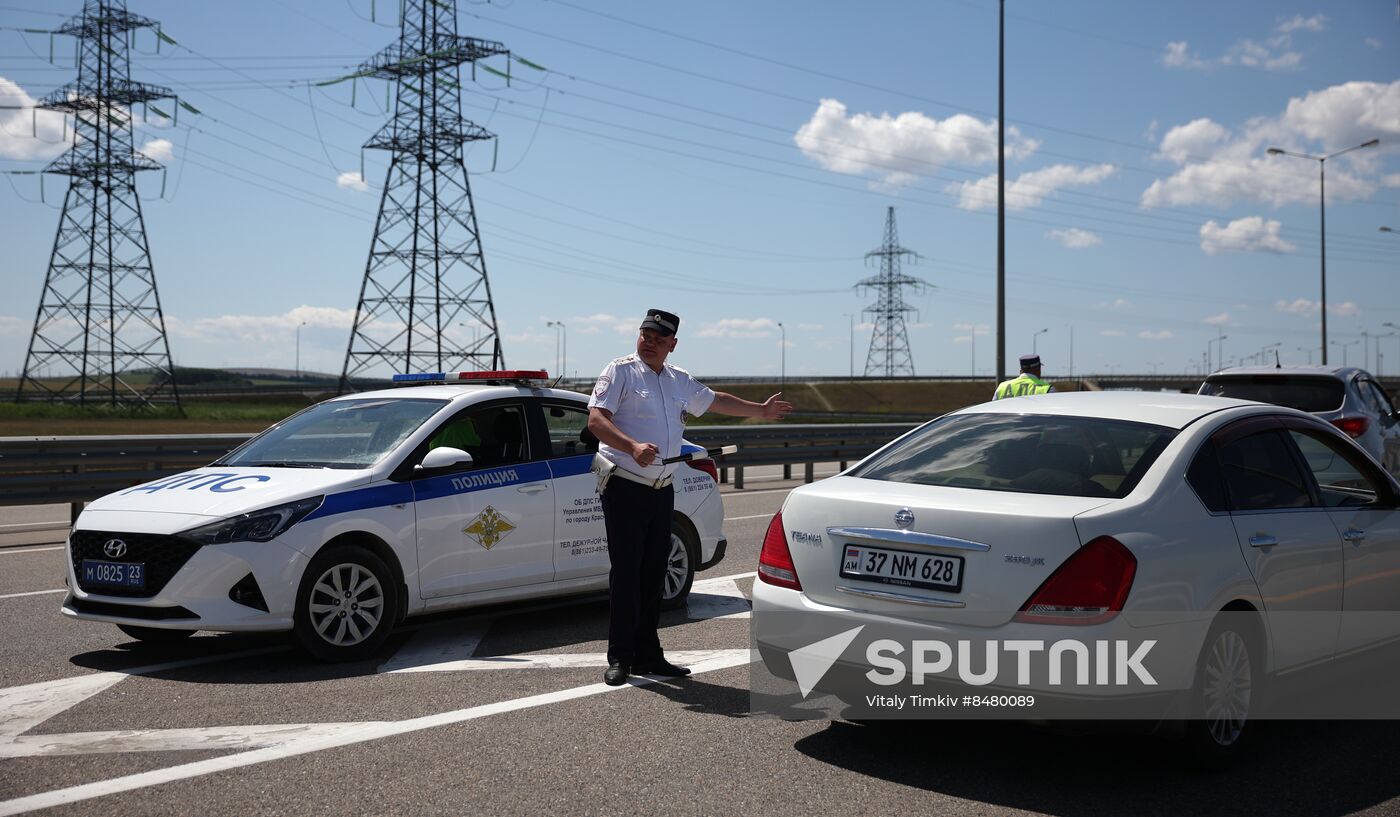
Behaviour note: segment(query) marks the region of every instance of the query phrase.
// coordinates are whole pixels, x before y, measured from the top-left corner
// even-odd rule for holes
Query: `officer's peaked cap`
[[[680,320],[675,314],[663,310],[652,308],[647,313],[641,325],[640,329],[651,329],[665,336],[671,336],[677,333]]]

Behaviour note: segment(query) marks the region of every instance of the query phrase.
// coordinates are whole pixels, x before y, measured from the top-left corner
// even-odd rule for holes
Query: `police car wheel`
[[[398,603],[392,573],[382,559],[366,549],[353,546],[338,546],[323,551],[314,558],[305,573],[298,593],[294,624],[294,632],[301,646],[316,659],[333,662],[358,660],[374,653],[383,643],[393,626],[393,619]]]
[[[165,629],[119,624],[117,628],[129,637],[145,643],[172,643],[182,641],[195,634],[196,630],[173,629]]]
[[[698,544],[693,533],[682,523],[673,519],[670,541],[670,545],[663,582],[662,595],[662,609],[674,609],[684,605],[693,583],[696,566],[699,560]]]

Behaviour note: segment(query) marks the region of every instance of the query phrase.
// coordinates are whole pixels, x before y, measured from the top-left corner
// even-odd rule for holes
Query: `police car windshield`
[[[394,449],[447,403],[446,401],[423,399],[366,399],[331,401],[314,406],[267,430],[215,464],[222,466],[238,466],[359,469],[373,465]]]
[[[895,482],[1012,492],[1119,498],[1126,497],[1177,431],[1152,424],[1082,417],[992,414],[954,415],[926,425],[884,452],[852,470],[851,476]]]

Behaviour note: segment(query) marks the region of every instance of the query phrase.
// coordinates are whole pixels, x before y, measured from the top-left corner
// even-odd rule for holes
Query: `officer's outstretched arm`
[[[728,415],[751,417],[762,417],[768,419],[782,419],[793,410],[792,404],[782,399],[781,391],[762,403],[752,402],[724,392],[715,392],[715,396],[709,410]]]
[[[620,430],[612,420],[612,411],[594,406],[590,410],[587,427],[600,441],[616,449],[629,452],[639,466],[645,467],[651,464],[660,453],[656,445],[649,443],[639,443]]]

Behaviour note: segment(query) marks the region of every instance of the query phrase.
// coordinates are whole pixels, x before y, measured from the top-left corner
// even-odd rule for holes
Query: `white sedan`
[[[1339,430],[1303,412],[1251,402],[1191,395],[1108,392],[1053,394],[1002,400],[965,408],[915,429],[837,477],[793,490],[765,536],[754,591],[754,636],[770,673],[836,694],[847,704],[855,696],[851,678],[878,694],[885,683],[919,683],[921,675],[968,682],[964,644],[974,643],[976,672],[997,656],[979,646],[996,641],[1004,650],[995,690],[1026,693],[1001,705],[1040,695],[1104,703],[1147,700],[1146,692],[1188,702],[1178,713],[1201,755],[1224,760],[1238,752],[1266,681],[1400,636],[1400,486]],[[813,644],[801,624],[836,635]],[[858,636],[871,641],[862,657],[845,646]],[[906,705],[913,699],[876,695],[866,701]],[[1071,691],[1060,675],[1076,669],[1083,675]],[[832,665],[855,671],[820,677]]]
[[[138,640],[178,640],[199,631],[294,631],[307,651],[324,660],[357,660],[375,651],[402,617],[447,609],[607,589],[610,563],[593,462],[597,441],[587,429],[586,397],[537,385],[544,372],[402,375],[421,385],[342,396],[310,407],[263,432],[209,466],[115,492],[88,504],[68,536],[69,590],[61,611],[69,618],[114,624]],[[670,552],[662,590],[664,606],[683,605],[696,573],[721,561],[726,546],[715,462],[701,458],[677,466]],[[683,452],[703,457],[703,449],[686,443]]]

